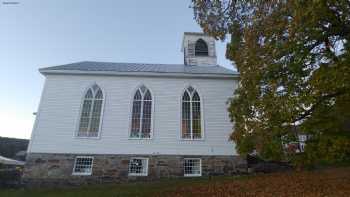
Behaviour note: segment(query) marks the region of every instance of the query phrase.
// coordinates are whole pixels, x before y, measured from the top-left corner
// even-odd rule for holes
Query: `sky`
[[[183,32],[201,32],[200,28],[193,18],[193,10],[189,8],[191,0],[149,0],[145,1],[133,0],[123,1],[107,0],[0,0],[0,124],[0,137],[30,138],[35,117],[32,113],[37,111],[45,77],[38,72],[38,68],[64,64],[81,61],[96,61],[119,62],[183,64],[183,55],[180,50]],[[218,41],[216,46],[217,50],[218,64],[233,69],[231,62],[225,59],[225,42]]]

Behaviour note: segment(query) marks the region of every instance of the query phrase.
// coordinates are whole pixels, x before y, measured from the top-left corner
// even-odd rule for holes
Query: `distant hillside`
[[[0,137],[0,155],[6,157],[10,158],[14,158],[16,153],[23,150],[27,150],[29,140],[25,139],[9,138],[5,137]]]

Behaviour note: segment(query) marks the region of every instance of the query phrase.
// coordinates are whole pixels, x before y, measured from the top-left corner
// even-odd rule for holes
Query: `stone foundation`
[[[183,177],[184,175],[183,163],[185,158],[201,158],[202,164],[202,176],[225,175],[234,175],[239,173],[239,166],[243,166],[247,162],[239,156],[223,156],[173,155],[110,155],[60,154],[30,153],[27,157],[26,163],[22,179],[25,184],[29,186],[60,186],[90,184],[97,183],[120,182],[125,182],[139,180],[149,181],[161,178],[170,178]],[[92,175],[88,176],[82,176],[72,175],[76,155],[77,156],[94,156],[93,164]],[[129,160],[134,157],[142,157],[149,158],[148,165],[148,176],[128,176]]]

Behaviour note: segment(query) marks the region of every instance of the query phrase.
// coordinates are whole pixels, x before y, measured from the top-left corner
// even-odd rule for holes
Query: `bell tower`
[[[215,45],[215,39],[203,33],[189,32],[185,32],[183,38],[181,51],[184,53],[184,64],[187,65],[208,66],[216,66],[217,64],[216,52]]]

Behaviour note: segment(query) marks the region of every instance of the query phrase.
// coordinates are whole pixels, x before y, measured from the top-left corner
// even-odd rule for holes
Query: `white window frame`
[[[205,139],[205,129],[204,124],[205,126],[204,119],[205,121],[204,112],[204,100],[202,96],[199,92],[197,88],[193,85],[187,85],[183,90],[180,97],[180,126],[179,128],[180,132],[179,139],[183,141],[204,141]],[[191,119],[191,138],[183,138],[182,135],[182,121],[183,117],[182,115],[183,111],[182,109],[183,105],[183,101],[182,99],[184,94],[187,90],[190,86],[191,87],[196,91],[200,98],[200,103],[201,129],[201,138],[193,138],[193,133],[192,126],[193,128],[192,121],[192,113],[190,113]],[[192,109],[192,102],[190,102],[190,105]],[[192,101],[192,98],[191,99]]]
[[[184,158],[183,162],[184,176],[185,177],[198,177],[202,176],[202,159],[200,158]],[[186,160],[199,160],[199,167],[200,173],[198,174],[186,174],[185,166]]]
[[[153,91],[147,86],[143,84],[142,84],[138,86],[137,87],[133,92],[131,96],[129,121],[129,128],[128,139],[131,140],[152,140],[153,138],[153,131],[154,119],[154,115],[155,97]],[[151,94],[151,98],[152,98],[151,102],[152,102],[151,110],[151,114],[150,137],[148,138],[142,138],[141,135],[138,137],[131,137],[132,127],[132,119],[133,111],[134,97],[136,93],[144,85]],[[142,126],[143,108],[143,100],[141,101],[140,122],[140,134],[141,132]]]
[[[149,159],[150,158],[140,157],[132,157],[134,158],[130,158],[128,168],[128,176],[148,176]],[[134,173],[130,172],[131,168],[131,161],[135,159],[144,160],[146,161],[146,165],[142,167],[145,167],[145,169],[146,167],[145,172],[139,173]]]
[[[102,130],[103,119],[105,106],[106,97],[106,93],[102,87],[95,82],[94,82],[87,87],[83,93],[81,100],[81,103],[78,118],[76,122],[76,128],[74,133],[74,137],[76,138],[83,139],[100,139]],[[100,89],[102,91],[103,97],[102,102],[100,119],[98,131],[98,135],[96,136],[88,137],[90,136],[79,136],[80,123],[82,114],[83,106],[85,100],[85,96],[88,91],[94,86],[92,85],[97,85]],[[93,106],[94,102],[92,102],[91,107],[90,117],[92,114]]]
[[[84,176],[88,176],[92,175],[94,161],[94,157],[92,156],[76,156],[74,161],[74,165],[72,175]],[[93,160],[91,162],[90,172],[76,172],[75,169],[76,171],[76,166],[78,158],[79,159],[89,159]]]

